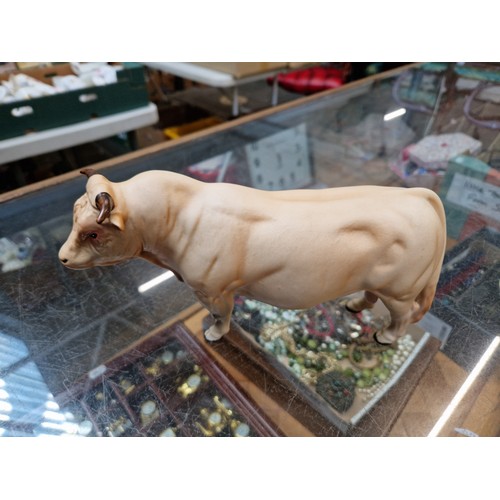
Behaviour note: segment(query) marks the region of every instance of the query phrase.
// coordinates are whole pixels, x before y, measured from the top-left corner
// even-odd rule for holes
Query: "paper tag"
[[[105,365],[100,365],[88,372],[88,377],[93,380],[94,379],[102,375],[106,372],[107,368]]]
[[[293,189],[306,186],[313,181],[311,169],[306,124],[304,123],[295,127],[285,130],[264,138],[245,147],[252,183],[252,187],[272,191],[276,190]]]
[[[17,118],[20,117],[27,115],[33,114],[34,112],[33,108],[30,106],[20,106],[22,107],[13,108],[11,111],[11,115]]]
[[[81,94],[79,97],[79,101],[83,103],[91,102],[96,100],[98,99],[98,95],[96,94]]]
[[[500,188],[491,184],[464,175],[456,172],[446,196],[446,200],[465,208],[471,211],[479,213],[500,222]]]
[[[428,313],[417,323],[420,327],[442,342],[442,347],[445,344],[452,330],[452,326],[430,313]]]

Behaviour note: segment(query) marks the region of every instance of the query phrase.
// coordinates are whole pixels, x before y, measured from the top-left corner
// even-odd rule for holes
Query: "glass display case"
[[[362,185],[423,186],[436,190],[445,204],[448,227],[448,251],[433,309],[391,349],[363,353],[354,342],[357,332],[371,327],[384,316],[382,311],[347,318],[337,303],[322,304],[310,311],[280,311],[240,298],[235,309],[231,332],[219,342],[188,344],[207,367],[222,373],[237,371],[240,381],[220,375],[198,404],[183,408],[177,388],[181,379],[158,385],[147,378],[145,355],[151,334],[176,326],[160,343],[181,342],[200,336],[188,318],[204,312],[188,287],[147,261],[136,260],[110,267],[78,271],[63,268],[56,254],[71,230],[73,202],[84,192],[86,177],[74,172],[0,196],[0,436],[55,435],[158,435],[169,427],[185,435],[219,435],[193,416],[210,419],[210,403],[222,414],[234,410],[236,425],[244,421],[249,435],[396,435],[459,434],[498,435],[498,374],[500,215],[499,131],[500,107],[499,67],[429,64],[402,68],[238,119],[169,143],[154,146],[93,166],[113,181],[122,181],[142,171],[156,169],[180,172],[207,182],[231,182],[268,190]],[[141,414],[141,402],[127,404],[120,397],[120,377],[132,385],[144,384],[156,411],[163,411],[158,429]],[[403,422],[418,404],[419,391],[425,392],[433,404],[424,411],[426,426],[414,427]],[[445,413],[452,404],[462,409],[457,421]],[[273,400],[276,409],[267,416],[264,401]],[[291,417],[299,430],[288,428],[283,415]],[[478,400],[488,408],[475,417]],[[126,379],[133,371],[141,382]],[[453,377],[438,375],[447,368]],[[230,410],[219,401],[232,401]],[[231,424],[220,435],[230,435]]]

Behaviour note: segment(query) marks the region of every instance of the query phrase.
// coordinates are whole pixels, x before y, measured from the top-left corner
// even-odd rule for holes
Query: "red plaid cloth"
[[[279,74],[277,77],[279,86],[288,91],[304,94],[312,94],[321,91],[340,87],[345,81],[344,73],[341,69],[318,66],[306,69],[299,70],[284,74]],[[267,83],[271,84],[273,80],[269,78]]]

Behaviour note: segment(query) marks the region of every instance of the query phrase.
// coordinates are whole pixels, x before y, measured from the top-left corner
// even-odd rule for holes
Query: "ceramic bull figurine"
[[[204,333],[207,340],[216,341],[229,331],[235,292],[281,308],[305,309],[326,301],[353,294],[345,306],[354,313],[372,307],[380,299],[390,312],[390,324],[373,339],[382,344],[391,344],[404,333],[408,324],[419,321],[432,304],[441,268],[446,242],[445,214],[439,197],[429,189],[368,186],[345,187],[314,190],[264,191],[225,183],[205,183],[180,174],[163,171],[146,171],[124,182],[114,183],[91,169],[84,169],[88,178],[86,192],[74,205],[74,219],[71,233],[59,252],[60,261],[70,269],[79,269],[109,265],[139,257],[172,271],[193,290],[196,296],[212,314],[215,323]]]

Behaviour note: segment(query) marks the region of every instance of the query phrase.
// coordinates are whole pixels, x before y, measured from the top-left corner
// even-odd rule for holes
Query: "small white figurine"
[[[207,340],[216,341],[229,331],[234,294],[238,293],[281,308],[303,309],[360,291],[365,293],[347,302],[346,307],[355,312],[372,307],[379,298],[390,312],[390,326],[375,335],[378,343],[391,344],[403,335],[408,324],[416,322],[428,311],[433,300],[445,250],[446,236],[445,214],[439,197],[429,189],[368,186],[345,187],[314,190],[266,191],[225,183],[205,183],[180,174],[163,171],[146,171],[124,182],[114,183],[89,168],[81,172],[88,176],[86,193],[75,202],[73,230],[59,252],[60,261],[70,269],[80,269],[108,265],[139,257],[172,271],[193,290],[196,296],[210,311],[216,322],[204,333]]]

